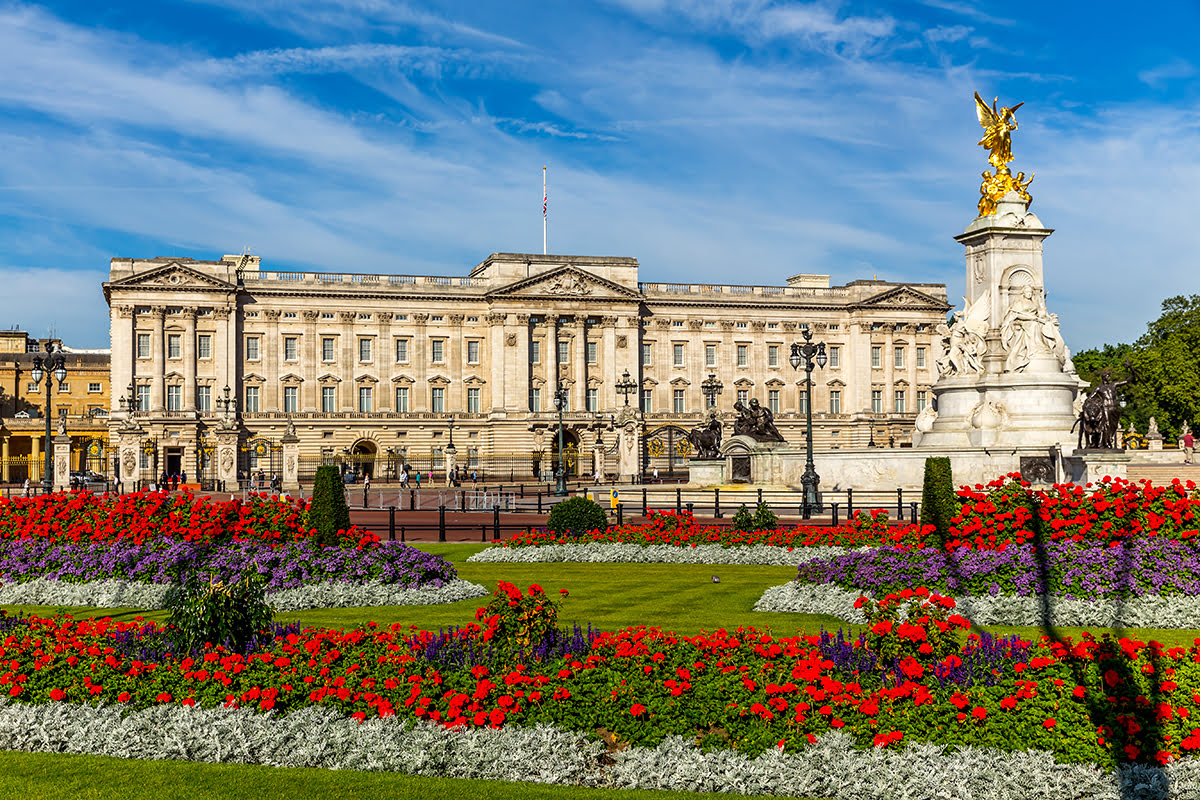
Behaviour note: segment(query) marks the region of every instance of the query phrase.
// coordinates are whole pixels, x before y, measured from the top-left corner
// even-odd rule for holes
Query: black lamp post
[[[701,390],[706,399],[706,408],[712,409],[716,407],[716,399],[722,392],[723,388],[723,384],[714,372],[710,372],[708,377],[701,384]]]
[[[565,477],[564,431],[563,424],[563,413],[567,400],[567,390],[559,384],[553,395],[553,401],[558,413],[558,460],[556,472],[556,486],[553,494],[558,497],[565,497],[567,493]]]
[[[637,383],[632,379],[627,368],[620,379],[616,381],[615,385],[616,391],[624,397],[624,405],[628,407],[629,403],[628,396],[637,389]]]
[[[60,347],[57,351],[52,343],[46,342],[46,357],[34,356],[31,376],[35,385],[41,382],[42,378],[46,377],[44,460],[42,481],[43,493],[47,494],[53,491],[51,428],[52,402],[51,397],[52,382],[56,381],[60,384],[65,380],[67,373],[65,366],[65,360]]]
[[[811,508],[817,505],[819,477],[815,469],[813,457],[812,408],[812,372],[815,366],[824,367],[827,361],[825,343],[813,344],[811,331],[806,327],[803,331],[804,343],[792,343],[789,361],[795,371],[803,362],[806,372],[806,467],[801,479],[806,507]]]

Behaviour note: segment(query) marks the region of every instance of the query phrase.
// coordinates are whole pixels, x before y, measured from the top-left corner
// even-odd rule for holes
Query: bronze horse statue
[[[695,459],[715,459],[720,457],[719,452],[722,436],[722,429],[720,420],[714,417],[708,423],[697,426],[688,432],[687,438],[696,452]]]

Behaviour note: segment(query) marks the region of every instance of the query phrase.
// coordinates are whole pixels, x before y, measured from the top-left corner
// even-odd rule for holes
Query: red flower
[[[1053,729],[1057,724],[1056,718],[1046,718],[1043,723],[1043,727],[1047,729]]]
[[[987,710],[982,707],[975,707],[972,712],[972,716],[973,716],[977,719],[982,720],[986,718],[987,714]]]
[[[54,688],[49,692],[50,699],[56,701],[60,701],[66,698],[66,692],[58,688]]]
[[[502,709],[496,708],[491,711],[489,717],[489,721],[492,727],[498,727],[504,723],[506,719],[505,713]]]
[[[645,713],[646,710],[645,706],[639,703],[635,703],[630,706],[629,712],[632,716],[636,717],[640,716]]]

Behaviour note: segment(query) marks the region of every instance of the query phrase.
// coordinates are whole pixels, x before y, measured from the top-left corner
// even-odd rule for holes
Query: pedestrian
[[[402,489],[407,487],[408,477],[407,469],[402,469],[400,475],[400,484]]]
[[[433,480],[433,472],[431,469],[428,474],[428,480],[432,486]]]
[[[186,471],[185,471],[181,473],[180,478],[180,483],[182,484],[186,484],[187,482],[187,476]]]
[[[364,492],[368,492],[370,489],[371,481],[370,476],[368,473],[364,478]]]
[[[1182,438],[1182,442],[1184,453],[1184,463],[1188,464],[1192,463],[1194,448],[1194,438],[1190,430],[1186,430]]]
[[[23,496],[27,498],[30,496],[30,481],[27,476],[23,485]]]
[[[474,485],[477,485],[478,481],[478,474],[477,470],[473,470],[472,475],[472,480]]]
[[[168,485],[169,477],[165,470],[161,474],[157,486],[165,492]]]
[[[653,467],[652,476],[653,482],[658,483],[659,481],[659,472],[657,467]]]
[[[419,490],[421,483],[421,473],[419,470],[414,473],[415,483],[415,488]]]
[[[180,476],[177,472],[171,476],[171,491],[177,491],[180,481]]]

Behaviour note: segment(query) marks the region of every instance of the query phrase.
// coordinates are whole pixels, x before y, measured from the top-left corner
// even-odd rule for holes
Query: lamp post
[[[60,347],[57,351],[52,343],[46,342],[46,356],[34,356],[31,376],[35,385],[41,382],[42,378],[46,377],[44,460],[42,481],[43,493],[47,494],[53,491],[52,463],[53,453],[51,445],[51,425],[52,405],[51,394],[52,384],[54,380],[60,384],[65,380],[67,373],[65,366],[65,360]]]
[[[624,405],[629,406],[629,395],[636,390],[637,386],[636,382],[632,378],[627,368],[623,373],[620,379],[616,380],[615,387],[616,391],[624,397]]]
[[[714,372],[710,372],[708,376],[701,384],[701,389],[703,394],[706,399],[706,408],[713,409],[716,407],[716,397],[721,394],[723,389],[723,384]]]
[[[795,371],[803,362],[806,372],[806,401],[805,405],[806,415],[806,465],[801,481],[803,489],[805,506],[809,508],[817,506],[817,493],[819,485],[819,476],[816,472],[813,457],[812,410],[812,372],[815,366],[824,367],[827,361],[825,343],[812,343],[812,332],[806,327],[803,331],[804,343],[792,343],[789,361]]]
[[[558,461],[556,471],[556,486],[553,494],[558,497],[565,497],[567,493],[565,478],[565,464],[564,441],[563,413],[567,400],[567,390],[559,384],[553,395],[553,401],[558,413]]]

